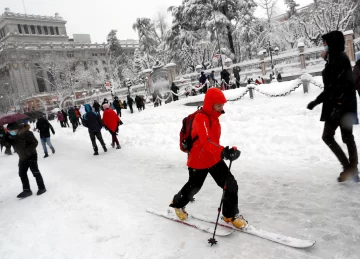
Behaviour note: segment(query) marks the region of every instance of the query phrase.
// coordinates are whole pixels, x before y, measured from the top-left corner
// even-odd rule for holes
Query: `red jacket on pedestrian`
[[[224,147],[220,145],[221,128],[219,118],[222,113],[213,110],[213,104],[223,104],[227,102],[226,98],[221,90],[217,88],[212,88],[207,91],[205,97],[204,104],[202,109],[204,113],[199,113],[196,115],[192,125],[192,130],[191,135],[193,139],[197,136],[199,137],[194,143],[190,152],[187,163],[187,166],[194,169],[204,169],[209,168],[217,164],[222,159],[221,156]]]
[[[120,119],[116,113],[111,109],[105,109],[105,112],[104,110],[102,121],[105,127],[106,126],[111,132],[115,133],[118,126]]]

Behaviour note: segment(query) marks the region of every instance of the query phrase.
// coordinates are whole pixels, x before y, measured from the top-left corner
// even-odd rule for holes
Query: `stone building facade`
[[[47,92],[51,92],[51,87],[49,84],[48,75],[45,71],[42,71],[42,76],[38,76],[41,59],[46,55],[57,55],[78,61],[76,66],[86,68],[88,64],[92,64],[98,67],[97,69],[107,71],[107,65],[108,49],[106,44],[96,44],[69,42],[69,38],[66,31],[66,21],[56,13],[55,16],[44,16],[12,13],[9,8],[6,8],[4,13],[0,17],[0,84],[9,83],[16,87],[19,93],[22,93],[24,98],[37,95],[42,96]],[[98,84],[102,84],[105,82],[82,82],[87,87],[89,83]]]

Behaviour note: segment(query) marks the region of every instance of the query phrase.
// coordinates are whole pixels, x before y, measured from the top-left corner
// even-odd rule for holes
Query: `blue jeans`
[[[47,149],[46,144],[52,149],[54,149],[51,143],[50,138],[50,137],[46,138],[43,138],[41,139],[41,143],[43,147],[44,153],[47,153]]]

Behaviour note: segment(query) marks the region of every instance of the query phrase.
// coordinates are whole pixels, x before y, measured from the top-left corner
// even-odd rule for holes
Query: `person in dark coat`
[[[83,125],[88,128],[89,135],[91,140],[94,151],[94,155],[99,155],[98,150],[98,148],[96,142],[96,137],[98,139],[103,148],[104,152],[108,152],[102,136],[101,131],[102,125],[102,121],[100,115],[97,113],[93,112],[91,107],[89,104],[85,104],[85,108],[86,114],[84,114],[83,119]]]
[[[236,80],[236,87],[239,88],[240,86],[240,76],[241,68],[237,66],[233,68],[233,70],[234,76]]]
[[[339,31],[333,31],[322,36],[325,51],[323,52],[322,56],[327,62],[322,73],[324,87],[324,91],[313,101],[308,104],[308,109],[312,110],[316,105],[323,104],[321,116],[320,120],[325,122],[325,124],[322,138],[339,160],[343,167],[343,171],[338,178],[339,183],[345,181],[351,177],[355,180],[358,180],[358,156],[357,149],[353,134],[353,124],[358,124],[357,109],[357,103],[354,78],[353,78],[350,60],[344,52],[345,48],[345,41],[343,33]],[[343,142],[347,145],[349,159],[345,154],[334,138],[337,127],[340,127]]]
[[[11,144],[9,142],[9,134],[2,125],[1,127],[0,125],[0,143],[1,153],[4,146],[5,148],[5,152],[3,152],[7,155],[12,155],[11,148]]]
[[[226,84],[225,85],[225,89],[228,90],[230,81],[230,74],[226,69],[222,69],[224,70],[221,73],[221,80],[224,80]]]
[[[201,71],[201,72],[200,76],[199,81],[201,85],[204,85],[201,91],[201,92],[206,93],[207,89],[207,86],[205,85],[206,83],[207,77],[204,71]]]
[[[173,91],[173,100],[175,101],[179,100],[179,98],[177,94],[178,94],[179,89],[180,88],[176,86],[174,82],[173,81],[171,88],[172,93]]]
[[[76,115],[75,110],[73,107],[71,107],[68,112],[69,118],[71,123],[73,127],[73,132],[75,132],[78,126],[78,119]]]
[[[105,97],[102,103],[101,108],[103,110],[104,110],[102,106],[105,104],[108,104],[109,102]]]
[[[140,96],[136,95],[135,100],[136,105],[139,112],[142,110],[142,100]]]
[[[93,107],[96,113],[100,114],[100,105],[97,100],[94,100]]]
[[[353,75],[355,82],[356,90],[358,91],[359,97],[360,95],[360,52],[357,52],[356,55],[356,65],[354,67],[353,71]]]
[[[116,95],[113,102],[113,106],[116,111],[117,115],[121,117],[121,106],[119,102],[119,100],[117,96]],[[105,108],[104,109],[105,111]]]
[[[38,190],[37,195],[40,195],[46,192],[46,190],[42,176],[38,168],[36,146],[37,148],[38,142],[33,133],[29,131],[30,127],[28,124],[24,125],[21,125],[15,122],[8,124],[7,129],[9,131],[10,137],[9,139],[12,146],[13,146],[19,157],[19,161],[18,165],[19,169],[19,174],[23,187],[23,191],[16,197],[21,198],[25,198],[32,195],[29,180],[27,174],[29,167],[31,171],[36,180],[38,186]]]
[[[123,102],[123,105],[124,109],[127,109],[127,103],[125,99]]]
[[[68,122],[68,114],[62,109],[61,111],[63,115],[64,119],[63,123],[64,127],[70,127],[69,123]]]
[[[133,112],[133,105],[134,101],[129,94],[128,96],[127,94],[127,103],[131,112],[132,114]]]
[[[52,126],[46,118],[42,117],[38,119],[36,124],[36,128],[40,133],[40,138],[41,142],[44,152],[45,156],[43,157],[46,158],[48,157],[48,153],[46,145],[47,144],[50,148],[53,154],[55,153],[55,150],[50,140],[50,129],[53,135],[55,135],[55,132]]]

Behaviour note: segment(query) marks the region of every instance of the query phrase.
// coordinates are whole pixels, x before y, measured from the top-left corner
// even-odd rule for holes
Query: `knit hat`
[[[16,130],[20,128],[20,124],[16,122],[12,122],[7,125],[7,130],[11,131],[12,130]]]
[[[356,52],[358,53],[355,53],[355,59],[356,61],[360,61],[360,52]]]
[[[107,109],[111,108],[110,107],[110,105],[108,104],[104,104],[103,106],[104,110]]]

